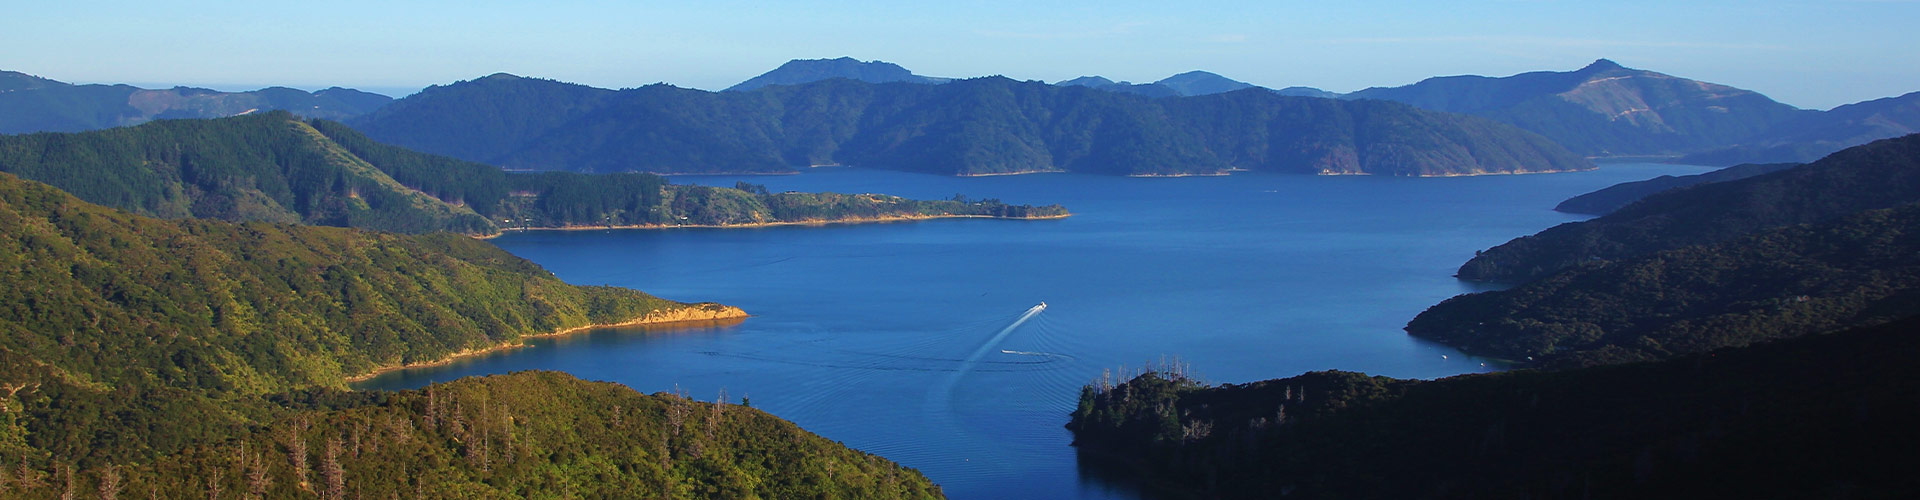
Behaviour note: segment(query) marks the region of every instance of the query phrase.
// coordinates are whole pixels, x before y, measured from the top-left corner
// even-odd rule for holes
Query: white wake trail
[[[962,378],[969,373],[972,369],[984,356],[993,351],[998,344],[1019,327],[1046,309],[1047,305],[1043,302],[1029,309],[1014,321],[985,342],[961,364],[957,370],[951,372],[945,384],[937,390],[929,401],[930,406],[937,408],[943,408],[949,403],[952,393]]]
[[[970,370],[972,366],[990,352],[1006,337],[1023,324],[1044,310],[1047,306],[1043,303],[1031,308],[1009,325],[1004,328],[982,345],[964,361],[964,363],[956,373],[963,373]]]

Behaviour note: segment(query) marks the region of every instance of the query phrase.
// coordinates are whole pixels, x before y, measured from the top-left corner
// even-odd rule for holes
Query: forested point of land
[[[910,200],[893,196],[749,192],[734,189],[672,184],[662,177],[641,173],[581,174],[558,172],[515,174],[492,166],[420,153],[378,143],[342,125],[324,120],[303,120],[287,112],[277,111],[215,120],[163,120],[137,126],[80,133],[46,133],[0,137],[0,170],[50,184],[92,202],[155,217],[296,223],[414,233],[444,231],[476,235],[496,234],[500,229],[534,227],[724,225],[968,216],[1029,218],[1065,215],[1064,207],[1007,204],[998,201]]]

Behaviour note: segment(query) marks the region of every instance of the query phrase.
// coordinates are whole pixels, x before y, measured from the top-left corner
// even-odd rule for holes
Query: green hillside
[[[412,233],[443,231],[479,235],[494,234],[504,228],[536,227],[718,225],[966,216],[1021,218],[1065,215],[1065,208],[1013,205],[992,201],[961,203],[950,200],[920,201],[881,195],[780,194],[671,184],[659,176],[634,173],[591,175],[567,173],[513,174],[492,166],[420,153],[378,143],[338,123],[321,120],[304,121],[282,111],[215,120],[168,120],[132,127],[71,134],[47,133],[0,137],[0,170],[53,185],[89,201],[152,216],[294,223]]]
[[[70,492],[87,498],[246,498],[408,498],[431,499],[547,498],[815,498],[940,499],[941,491],[917,471],[850,449],[748,406],[696,402],[672,394],[643,395],[617,384],[582,381],[558,372],[524,372],[459,380],[414,391],[359,393],[317,392],[264,404],[272,416],[226,439],[194,445],[149,463],[59,463],[47,469],[8,466],[0,490],[8,498],[53,499]]]
[[[6,282],[0,326],[8,331],[0,346],[104,384],[135,384],[254,393],[317,385],[344,387],[344,378],[385,366],[441,359],[463,350],[486,348],[527,335],[598,323],[616,323],[683,308],[720,306],[680,304],[622,288],[569,286],[533,264],[486,243],[451,234],[408,236],[346,229],[216,221],[150,219],[88,204],[44,185],[7,176],[0,188],[0,215],[7,237],[0,241],[0,279]]]
[[[1920,205],[1909,204],[1895,209],[1870,211],[1827,223],[1790,226],[1716,244],[1668,250],[1648,256],[1575,266],[1515,288],[1458,296],[1431,307],[1406,325],[1409,333],[1483,355],[1550,365],[1580,365],[1657,359],[1894,320],[1920,311],[1920,237]]]
[[[560,374],[524,374],[454,382],[415,392],[345,392],[347,378],[389,367],[515,344],[526,336],[585,326],[636,321],[740,317],[740,309],[708,303],[684,305],[628,289],[566,285],[535,265],[480,241],[454,234],[406,235],[284,224],[152,219],[89,204],[48,186],[0,173],[0,350],[0,464],[0,495],[7,498],[265,496],[480,498],[651,497],[674,498],[809,497],[926,498],[940,495],[921,475],[883,460],[854,452],[752,409],[691,403],[676,396],[643,396],[615,385],[585,383]]]
[[[1636,257],[1686,246],[1721,242],[1771,228],[1824,221],[1863,211],[1920,202],[1920,134],[1850,148],[1804,166],[1745,179],[1702,185],[1650,195],[1617,211],[1592,220],[1564,224],[1482,251],[1459,269],[1458,277],[1471,280],[1523,283],[1576,264]]]
[[[385,172],[348,152],[309,124],[283,111],[214,120],[166,120],[137,126],[71,134],[47,133],[0,137],[0,171],[50,184],[89,201],[151,216],[173,218],[187,217],[351,227],[399,232],[449,231],[467,233],[489,233],[493,228],[485,218],[466,207],[449,204],[400,184]]]
[[[1772,163],[1768,164],[1743,164],[1699,174],[1679,176],[1664,175],[1651,179],[1621,183],[1567,199],[1556,205],[1553,210],[1563,212],[1596,215],[1605,215],[1655,193],[1698,185],[1738,180],[1797,167],[1799,163]]]

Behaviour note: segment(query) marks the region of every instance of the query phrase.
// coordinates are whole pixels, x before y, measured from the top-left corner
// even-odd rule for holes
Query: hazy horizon
[[[196,10],[134,2],[40,3],[14,8],[0,33],[0,44],[37,48],[10,55],[3,68],[73,83],[149,83],[246,90],[263,86],[356,88],[391,95],[503,71],[612,89],[663,83],[716,91],[771,69],[788,60],[848,57],[897,63],[921,75],[964,78],[991,75],[1052,82],[1088,75],[1145,83],[1197,68],[1266,87],[1309,86],[1337,92],[1410,84],[1429,77],[1455,75],[1505,76],[1530,71],[1569,71],[1603,57],[1631,67],[1754,90],[1796,107],[1820,109],[1920,90],[1920,44],[1904,34],[1906,20],[1920,18],[1920,3],[1895,1],[1661,3],[1634,1],[1593,5],[1513,0],[1424,5],[1372,2],[1328,4],[1234,2],[1194,8],[1143,2],[1087,6],[1000,2],[960,5],[897,5],[875,1],[822,5],[759,5],[718,1],[691,5],[611,5],[573,1],[533,5],[485,5],[436,1],[400,3],[349,1],[318,8],[215,1]]]

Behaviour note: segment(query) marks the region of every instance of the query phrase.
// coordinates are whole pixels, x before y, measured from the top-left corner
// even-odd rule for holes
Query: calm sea
[[[1063,425],[1081,386],[1104,373],[1180,362],[1210,382],[1245,382],[1336,368],[1399,377],[1429,378],[1499,369],[1459,352],[1408,337],[1400,328],[1433,302],[1476,289],[1450,276],[1475,251],[1579,217],[1550,211],[1559,200],[1619,182],[1707,171],[1703,167],[1616,163],[1585,173],[1450,178],[1330,177],[1275,175],[1145,179],[1061,174],[958,178],[862,169],[824,168],[803,175],[759,177],[676,177],[674,182],[729,186],[740,179],[783,190],[887,193],[917,198],[990,197],[1016,203],[1063,203],[1076,214],[1062,220],[1018,221],[969,219],[808,227],[514,233],[492,241],[573,283],[619,285],[682,301],[713,301],[740,306],[755,316],[733,325],[666,330],[618,329],[536,341],[531,348],[374,379],[362,388],[411,388],[459,377],[534,369],[566,371],[587,379],[621,382],[643,392],[682,390],[703,401],[727,394],[830,438],[921,470],[958,499],[1049,498],[1139,498],[1135,487],[1080,468]]]

